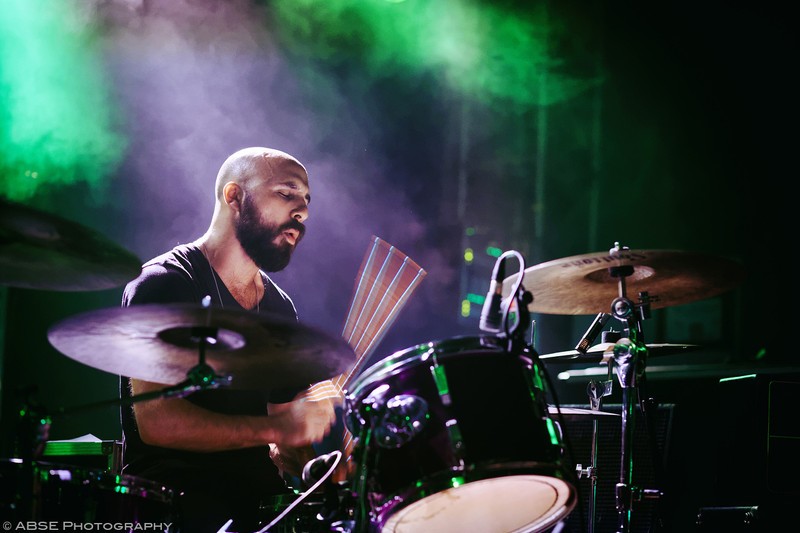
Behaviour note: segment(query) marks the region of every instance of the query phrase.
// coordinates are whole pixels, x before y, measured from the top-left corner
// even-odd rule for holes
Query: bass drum
[[[570,513],[577,501],[574,474],[561,464],[563,450],[560,434],[549,415],[539,375],[529,357],[510,355],[496,337],[465,337],[418,345],[394,354],[367,369],[347,389],[345,400],[345,423],[359,441],[354,459],[359,462],[356,478],[364,485],[354,490],[364,494],[364,516],[368,515],[370,529],[381,533],[421,531],[452,532],[479,531],[483,533],[534,532],[550,528]]]
[[[22,521],[56,521],[82,523],[97,522],[134,525],[150,523],[175,524],[178,520],[173,490],[160,484],[144,479],[128,475],[117,475],[107,471],[36,461],[27,464],[20,459],[3,459],[1,469],[3,515]]]

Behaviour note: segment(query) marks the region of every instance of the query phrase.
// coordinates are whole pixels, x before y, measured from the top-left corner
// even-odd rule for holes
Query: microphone
[[[303,469],[301,477],[302,481],[309,487],[320,481],[333,466],[341,454],[338,450],[330,453],[319,456],[307,462]]]
[[[599,313],[589,327],[583,337],[576,346],[575,350],[583,354],[586,354],[588,349],[594,341],[611,316],[609,313]]]
[[[495,263],[489,288],[481,313],[479,326],[482,331],[496,333],[501,331],[502,327],[502,313],[501,308],[502,298],[503,280],[505,276],[505,259],[502,255]]]

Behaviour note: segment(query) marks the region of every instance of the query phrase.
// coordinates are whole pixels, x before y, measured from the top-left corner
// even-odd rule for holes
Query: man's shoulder
[[[269,286],[268,290],[277,294],[283,299],[287,300],[291,300],[291,299],[287,292],[282,289],[275,281],[275,280],[266,273],[262,271],[261,273],[266,282],[266,285]]]
[[[156,272],[173,270],[176,271],[183,271],[190,274],[194,269],[192,260],[192,256],[196,253],[200,253],[196,246],[189,244],[180,244],[168,251],[154,257],[143,264],[142,270],[151,269]]]
[[[154,257],[143,264],[140,275],[126,285],[123,295],[123,305],[152,302],[156,303],[176,301],[194,301],[196,297],[194,287],[195,276],[192,255],[198,250],[192,245],[178,245],[171,250]]]

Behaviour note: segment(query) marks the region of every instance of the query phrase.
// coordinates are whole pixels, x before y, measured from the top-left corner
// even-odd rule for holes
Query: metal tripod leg
[[[589,478],[591,487],[591,493],[588,512],[589,516],[589,520],[588,533],[594,533],[596,518],[597,478],[598,446],[599,424],[598,416],[593,419],[593,424],[591,448],[591,463],[586,469],[580,464],[576,465],[576,469],[578,478],[585,476]],[[609,365],[609,379],[602,382],[590,381],[587,387],[587,391],[589,398],[590,407],[592,411],[599,411],[602,403],[602,398],[612,393],[611,367]]]

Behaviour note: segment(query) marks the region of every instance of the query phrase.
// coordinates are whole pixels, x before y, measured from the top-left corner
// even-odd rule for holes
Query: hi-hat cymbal
[[[75,360],[102,371],[166,385],[174,385],[186,381],[188,372],[199,362],[200,338],[213,337],[215,342],[206,346],[205,361],[218,375],[231,377],[230,388],[261,390],[305,386],[345,372],[355,361],[355,353],[343,339],[330,336],[318,330],[281,317],[269,318],[249,311],[202,307],[189,304],[144,305],[96,310],[68,318],[50,328],[47,338],[57,350]]]
[[[64,291],[101,290],[120,286],[135,278],[140,272],[141,262],[136,256],[111,242],[97,232],[57,216],[39,211],[27,206],[0,199],[0,284],[21,288]]]
[[[598,410],[573,408],[552,406],[548,406],[548,410],[550,415],[558,416],[559,412],[561,416],[568,417],[583,418],[604,417],[602,416],[615,417],[619,417],[619,414],[611,412]]]
[[[599,343],[587,349],[586,355],[581,353],[576,350],[571,350],[551,353],[538,356],[540,359],[548,363],[594,363],[602,361],[604,356],[613,353],[614,343]],[[679,354],[699,349],[700,345],[684,344],[647,344],[648,355],[653,356],[659,356]]]
[[[554,260],[525,269],[522,284],[534,296],[528,310],[535,313],[572,315],[593,314],[610,311],[612,301],[619,296],[619,278],[611,275],[610,267],[632,267],[633,272],[625,278],[626,297],[637,304],[639,292],[647,291],[651,298],[650,307],[654,309],[679,305],[716,296],[737,286],[744,278],[744,268],[734,261],[713,255],[673,250],[621,250],[615,258],[608,252],[579,255]],[[505,279],[503,285],[504,296],[508,296],[519,277],[518,273]]]

